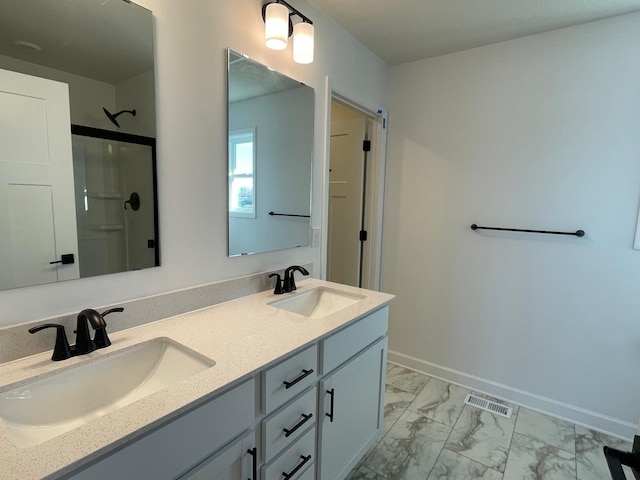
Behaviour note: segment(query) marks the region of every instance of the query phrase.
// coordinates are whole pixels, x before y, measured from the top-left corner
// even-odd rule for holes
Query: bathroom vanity
[[[62,378],[93,364],[112,365],[111,358],[128,355],[142,344],[160,343],[203,364],[186,377],[121,406],[109,405],[72,429],[51,438],[20,443],[0,411],[0,479],[62,478],[83,479],[140,478],[169,479],[343,479],[378,438],[383,422],[388,305],[394,296],[312,279],[300,282],[296,292],[279,296],[264,292],[112,334],[112,347],[61,362],[51,362],[49,352],[0,365],[0,395],[35,381]],[[183,371],[192,368],[186,361]]]

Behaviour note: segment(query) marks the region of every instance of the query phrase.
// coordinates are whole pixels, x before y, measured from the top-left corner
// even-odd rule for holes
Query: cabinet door
[[[255,449],[255,433],[251,431],[219,452],[213,455],[182,477],[179,480],[258,480],[256,477],[257,467],[257,454]]]
[[[321,382],[319,423],[320,433],[319,467],[318,478],[325,480],[342,479],[356,464],[376,440],[382,424],[384,376],[386,372],[384,367],[387,341],[385,337],[358,355]]]
[[[74,474],[71,478],[75,480],[151,479],[156,480],[174,479],[183,474],[209,457],[213,452],[217,452],[254,423],[256,395],[255,380],[252,378],[215,398],[127,445],[94,464]]]

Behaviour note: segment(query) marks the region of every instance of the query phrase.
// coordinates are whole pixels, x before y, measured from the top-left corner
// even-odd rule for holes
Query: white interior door
[[[79,278],[71,141],[68,84],[8,71],[0,69],[0,288],[4,289]],[[62,254],[74,254],[75,264],[49,264],[60,259]]]
[[[328,280],[349,285],[358,286],[360,273],[360,232],[362,224],[364,167],[365,155],[363,150],[366,128],[365,119],[359,118],[332,122],[331,128],[328,233],[327,276]]]

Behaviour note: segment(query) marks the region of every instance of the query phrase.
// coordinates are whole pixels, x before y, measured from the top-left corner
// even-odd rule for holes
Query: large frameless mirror
[[[151,267],[159,265],[155,160],[155,87],[152,13],[126,0],[1,0],[0,5],[0,290]]]
[[[314,92],[312,88],[258,63],[239,53],[228,50],[228,173],[229,257],[310,245],[311,177],[312,168],[314,124]]]

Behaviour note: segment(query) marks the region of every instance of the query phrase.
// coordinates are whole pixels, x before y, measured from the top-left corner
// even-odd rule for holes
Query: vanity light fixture
[[[304,22],[299,22],[294,26],[293,39],[293,58],[295,62],[302,64],[308,64],[313,62],[314,46],[314,28],[312,24]]]
[[[273,2],[268,2],[263,5],[262,13],[265,24],[265,43],[268,48],[278,50],[282,50],[286,48],[288,43],[288,39],[293,33],[293,58],[296,63],[307,64],[313,62],[314,50],[314,31],[313,22],[307,17],[283,0],[277,0]],[[301,19],[294,26],[291,17],[296,16]]]
[[[289,17],[289,10],[285,5],[278,3],[267,3],[263,7],[265,26],[265,43],[267,47],[276,50],[282,50],[287,47],[291,20]]]

